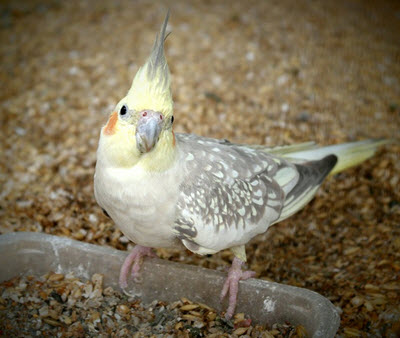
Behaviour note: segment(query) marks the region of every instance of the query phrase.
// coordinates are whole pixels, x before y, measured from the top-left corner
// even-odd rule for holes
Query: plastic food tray
[[[64,274],[73,271],[78,278],[89,279],[93,273],[103,273],[105,286],[111,286],[117,289],[119,272],[122,262],[128,253],[107,247],[98,246],[61,237],[37,233],[20,232],[0,235],[0,281],[4,281],[16,276],[29,274],[38,276],[51,271]],[[337,331],[340,321],[338,313],[330,301],[317,293],[306,289],[279,284],[257,279],[251,279],[240,282],[238,301],[236,311],[245,313],[250,316],[255,323],[268,324],[289,322],[293,325],[302,324],[306,329],[308,334],[313,337],[333,337]],[[220,304],[219,295],[226,274],[216,271],[199,267],[172,262],[155,258],[146,258],[142,266],[141,283],[130,282],[128,291],[141,299],[145,304],[154,300],[161,300],[169,302],[185,297],[193,301],[204,303],[218,310],[225,309],[227,304]]]

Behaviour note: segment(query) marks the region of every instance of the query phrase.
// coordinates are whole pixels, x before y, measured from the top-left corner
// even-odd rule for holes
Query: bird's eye
[[[127,109],[126,105],[123,105],[120,110],[120,115],[122,116],[126,115],[127,111]]]

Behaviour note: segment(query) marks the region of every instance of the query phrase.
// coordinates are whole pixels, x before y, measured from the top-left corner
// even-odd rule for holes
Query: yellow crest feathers
[[[173,114],[173,103],[170,88],[170,74],[164,51],[164,42],[167,36],[166,33],[166,29],[169,17],[169,12],[168,12],[162,25],[159,34],[157,34],[151,53],[146,62],[138,71],[134,78],[130,89],[126,98],[129,107],[138,111],[146,109],[150,109],[161,112],[167,116]]]

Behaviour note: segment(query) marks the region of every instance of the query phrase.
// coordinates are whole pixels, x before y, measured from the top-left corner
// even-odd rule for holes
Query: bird
[[[128,239],[136,244],[122,265],[119,278],[119,286],[126,291],[129,278],[139,276],[141,263],[146,256],[155,256],[153,249],[182,246],[199,255],[210,255],[229,248],[234,256],[220,295],[221,300],[228,297],[228,306],[224,318],[231,319],[235,311],[240,280],[245,280],[255,276],[255,272],[242,270],[246,260],[245,246],[252,238],[267,231],[270,226],[284,220],[303,208],[314,196],[326,177],[356,165],[373,156],[378,147],[386,143],[385,139],[371,139],[321,147],[312,142],[275,147],[232,143],[227,140],[174,132],[174,113],[171,89],[171,76],[165,55],[164,46],[169,15],[168,11],[149,56],[143,66],[139,68],[126,95],[116,105],[100,133],[94,179],[94,192],[97,203]]]

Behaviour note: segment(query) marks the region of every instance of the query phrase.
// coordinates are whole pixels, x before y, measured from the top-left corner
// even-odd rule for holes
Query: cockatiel
[[[231,249],[235,256],[221,294],[221,300],[229,293],[229,305],[224,317],[231,318],[235,309],[239,281],[255,276],[252,271],[242,271],[242,266],[246,261],[245,244],[257,235],[265,232],[271,225],[287,218],[305,206],[313,197],[325,177],[359,163],[372,156],[383,140],[370,140],[319,148],[312,143],[274,148],[236,144],[223,140],[212,139],[189,134],[175,134],[173,130],[174,116],[170,85],[170,74],[164,53],[164,44],[169,13],[167,14],[151,53],[145,64],[138,71],[127,94],[116,106],[107,123],[101,130],[94,181],[95,196],[98,203],[113,220],[127,238],[137,244],[124,262],[120,274],[120,286],[125,290],[129,275],[137,276],[143,256],[153,255],[151,248],[176,246],[182,244],[192,252],[202,255],[215,253],[225,249]]]

